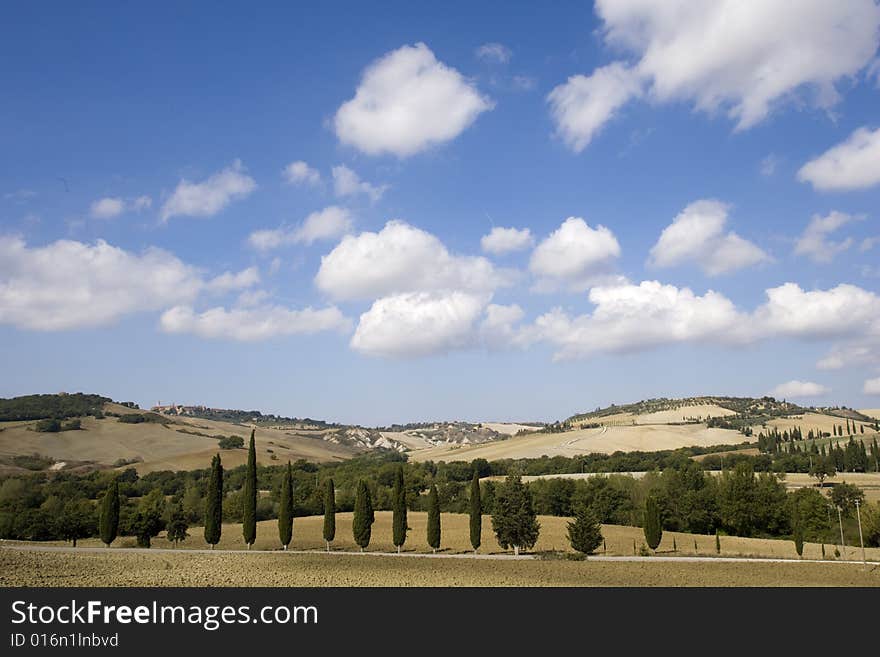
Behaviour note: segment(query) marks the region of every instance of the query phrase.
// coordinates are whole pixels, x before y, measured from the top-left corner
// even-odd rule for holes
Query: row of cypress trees
[[[512,547],[517,555],[520,546],[529,547],[535,543],[539,530],[529,494],[516,477],[508,494],[499,498],[503,512],[492,516],[493,527],[503,548]],[[222,528],[223,481],[224,471],[219,453],[213,457],[208,482],[205,505],[204,539],[213,548],[220,541]],[[243,492],[244,502],[242,530],[248,550],[256,540],[256,517],[257,483],[254,433],[253,429],[250,438]],[[362,478],[357,485],[352,529],[355,542],[363,551],[370,543],[375,514],[369,484]],[[406,541],[408,532],[406,494],[403,467],[396,471],[392,497],[393,510],[392,531],[393,543],[399,554]],[[286,551],[293,537],[293,480],[291,466],[289,462],[282,479],[278,519],[279,540]],[[118,533],[120,505],[118,484],[115,479],[110,485],[102,501],[99,527],[101,540],[109,547]],[[428,496],[427,542],[434,553],[440,548],[442,539],[440,501],[436,484],[431,484]],[[475,553],[481,545],[482,511],[479,478],[475,471],[470,488],[470,541]],[[332,478],[325,481],[323,537],[328,552],[336,533],[335,487]]]

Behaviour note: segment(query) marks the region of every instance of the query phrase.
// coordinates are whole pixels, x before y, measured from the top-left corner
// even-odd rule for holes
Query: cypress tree
[[[99,526],[99,532],[101,540],[108,548],[117,536],[119,523],[120,505],[118,487],[118,482],[115,478],[108,487],[102,500],[100,511]]]
[[[393,543],[397,549],[398,555],[406,540],[406,536],[408,527],[407,522],[406,493],[403,474],[403,467],[399,466],[397,470],[392,494],[393,508]]]
[[[211,545],[211,550],[219,542],[222,530],[222,508],[223,486],[223,469],[219,453],[213,457],[205,504],[205,511],[204,534],[206,542]]]
[[[279,537],[284,550],[287,550],[292,539],[293,531],[293,488],[291,464],[288,462],[287,467],[282,479],[279,510],[278,515],[278,525]]]
[[[482,514],[481,495],[478,472],[474,472],[471,485],[469,504],[470,524],[470,541],[475,553],[476,553],[481,544]]]
[[[646,500],[645,514],[644,519],[644,534],[648,545],[652,550],[656,550],[660,543],[662,538],[662,529],[659,504],[653,495],[649,495]]]
[[[336,530],[335,515],[336,511],[335,502],[335,486],[332,478],[326,481],[323,503],[324,509],[323,537],[326,544],[327,551],[330,552],[330,543],[334,540]]]
[[[676,553],[677,553],[677,545],[675,537],[673,537],[673,552]]]
[[[249,446],[246,472],[242,491],[243,499],[243,513],[242,528],[244,540],[249,550],[256,539],[256,517],[257,483],[254,429],[252,429]]]
[[[574,521],[567,524],[567,535],[572,548],[584,554],[591,554],[604,541],[601,531],[601,526],[590,506],[583,504],[577,511]]]
[[[804,531],[799,512],[795,506],[792,516],[793,539],[796,551],[799,557],[802,557],[804,544]]]
[[[716,529],[715,537],[716,549],[716,553],[720,554],[721,550],[720,537],[717,530]]]
[[[371,536],[371,529],[374,519],[374,515],[372,501],[370,491],[366,481],[362,479],[360,479],[357,486],[352,527],[355,543],[360,547],[362,552],[369,544]]]
[[[429,493],[428,500],[427,539],[429,545],[434,553],[441,546],[441,524],[439,498],[436,485],[432,483]]]

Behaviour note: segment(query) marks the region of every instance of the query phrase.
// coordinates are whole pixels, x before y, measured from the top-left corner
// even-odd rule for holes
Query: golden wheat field
[[[722,556],[739,557],[798,558],[792,541],[721,536]],[[665,531],[656,554],[667,556],[716,556],[715,535],[699,535]],[[616,525],[603,525],[604,546],[597,553],[612,556],[633,556],[633,542],[638,550],[644,541],[642,528]],[[471,552],[469,536],[469,517],[465,514],[445,514],[441,514],[442,552],[448,554]],[[551,516],[538,516],[542,531],[533,552],[572,552],[567,537],[567,518]],[[293,540],[290,546],[291,550],[312,550],[325,548],[322,536],[323,517],[319,516],[295,518]],[[425,553],[432,552],[426,541],[427,513],[410,511],[408,515],[409,534],[403,551]],[[392,543],[392,513],[387,511],[378,511],[372,530],[372,536],[368,551],[389,552],[396,550]],[[276,550],[280,548],[276,520],[258,522],[254,550]],[[336,517],[337,529],[333,549],[357,551],[351,532],[352,513],[338,513]],[[223,525],[222,537],[217,549],[246,550],[240,525]],[[492,532],[490,517],[483,517],[481,554],[500,554],[504,552],[498,545]],[[201,528],[190,528],[190,537],[181,545],[181,549],[202,549],[206,547]],[[806,543],[803,558],[821,559],[821,545]],[[114,544],[114,549],[136,546],[133,537],[120,537]],[[880,561],[880,548],[866,548],[868,560]],[[102,545],[97,538],[79,541],[82,547],[98,547]],[[846,557],[852,559],[861,558],[856,548],[846,547]],[[154,547],[171,547],[161,535],[153,540]],[[825,553],[830,557],[835,547],[828,545]]]

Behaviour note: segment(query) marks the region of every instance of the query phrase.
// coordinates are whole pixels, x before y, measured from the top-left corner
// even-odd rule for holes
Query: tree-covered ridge
[[[62,419],[92,415],[102,412],[104,405],[113,401],[109,398],[94,394],[75,393],[71,394],[61,393],[57,394],[37,394],[5,399],[0,399],[0,421],[20,421],[50,419]]]
[[[806,412],[808,409],[786,401],[780,401],[768,396],[759,398],[714,396],[698,396],[685,398],[654,398],[623,405],[612,405],[589,412],[578,413],[569,418],[568,422],[575,423],[620,414],[642,415],[690,406],[715,405],[742,415],[757,417],[779,417]]]
[[[237,424],[273,426],[288,426],[298,429],[320,429],[342,427],[338,424],[310,418],[295,418],[263,413],[261,411],[253,410],[223,409],[202,407],[186,407],[185,416]]]

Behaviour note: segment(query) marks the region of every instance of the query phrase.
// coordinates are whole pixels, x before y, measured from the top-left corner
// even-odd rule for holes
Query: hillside
[[[100,407],[80,405],[62,415],[66,420],[56,431],[39,430],[47,418],[55,417],[58,408],[69,408],[55,395],[42,395],[36,403],[31,395],[23,405],[14,400],[2,400],[7,408],[28,408],[28,419],[0,421],[0,472],[7,473],[46,470],[55,471],[62,470],[83,471],[105,468],[135,467],[141,474],[158,470],[187,470],[207,467],[214,453],[221,453],[225,466],[234,467],[246,461],[246,449],[220,449],[219,439],[228,436],[249,437],[251,428],[242,424],[188,417],[172,417],[144,411],[94,396],[84,396],[91,405],[98,399],[102,400]],[[360,452],[362,448],[329,440],[328,431],[299,431],[257,426],[255,437],[258,463],[267,463],[301,459],[324,461],[346,459]],[[77,411],[89,410],[90,415],[71,416]],[[79,428],[64,429],[75,420]]]

